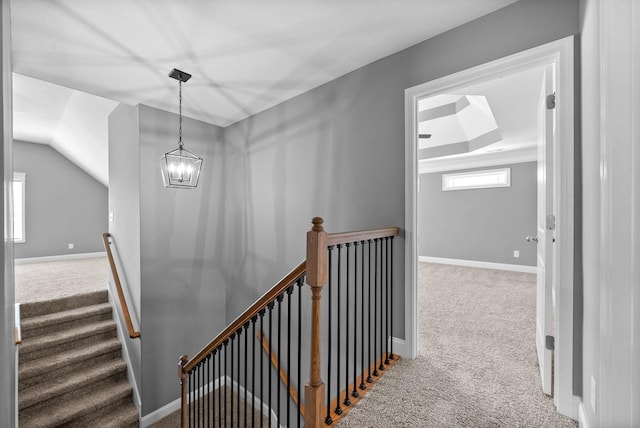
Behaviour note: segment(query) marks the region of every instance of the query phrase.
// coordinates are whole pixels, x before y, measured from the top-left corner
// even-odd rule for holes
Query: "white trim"
[[[403,358],[410,358],[407,347],[406,340],[395,337],[391,338],[393,345],[393,353],[398,355]]]
[[[480,167],[489,167],[537,161],[537,151],[536,147],[527,148],[496,153],[488,153],[480,155],[448,159],[446,158],[438,158],[419,160],[419,174],[435,172],[450,171]]]
[[[145,428],[171,414],[172,413],[181,409],[181,398],[179,398],[144,416],[140,420],[141,428]],[[224,376],[219,378],[205,386],[201,387],[197,392],[200,397],[207,388],[213,392],[222,385],[231,386],[240,396],[244,396],[245,390],[241,385],[239,385],[228,376]],[[261,408],[261,413],[265,416],[271,417],[271,425],[283,427],[278,425],[276,415],[274,411],[269,409],[268,404],[264,403],[260,400],[256,398],[256,405]],[[253,401],[253,394],[247,390],[247,401]],[[189,393],[188,398],[190,402],[194,393]]]
[[[419,261],[424,262],[462,266],[509,271],[528,273],[537,274],[537,266],[530,266],[509,264],[489,262],[458,259],[443,258],[426,256],[419,256]]]
[[[16,265],[59,261],[63,261],[79,259],[93,258],[102,257],[106,257],[106,252],[96,252],[92,253],[88,253],[70,254],[64,255],[48,256],[28,258],[16,258],[14,261]]]
[[[139,339],[131,339],[128,335],[125,335],[126,328],[121,323],[119,302],[116,301],[116,297],[117,293],[114,289],[111,281],[108,281],[108,300],[114,310],[112,312],[113,319],[116,324],[117,337],[121,344],[121,349],[122,357],[125,361],[127,366],[127,378],[133,389],[134,397],[133,401],[139,415],[142,413],[142,402],[139,388],[135,376],[129,350],[130,340],[141,340]]]
[[[422,98],[452,91],[459,88],[491,80],[498,76],[547,65],[555,65],[557,74],[557,85],[556,92],[558,109],[557,138],[554,148],[554,157],[557,161],[554,173],[556,180],[554,185],[557,225],[556,244],[554,281],[558,288],[556,310],[557,331],[555,369],[555,404],[559,412],[575,419],[578,413],[572,392],[573,372],[573,273],[574,177],[574,101],[573,62],[574,36],[565,38],[431,81],[405,90],[405,288],[405,336],[411,357],[416,358],[418,347],[417,296],[417,186],[418,160],[417,101]]]
[[[581,400],[578,405],[578,419],[579,427],[582,428],[589,428],[590,426],[586,412],[584,406],[584,404]]]

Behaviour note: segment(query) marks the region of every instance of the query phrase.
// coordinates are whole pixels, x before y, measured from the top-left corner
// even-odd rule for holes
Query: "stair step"
[[[83,390],[88,392],[97,389],[97,384],[104,383],[108,378],[121,379],[126,379],[126,364],[121,358],[99,363],[67,376],[59,377],[48,382],[34,385],[20,392],[19,403],[19,409],[23,410],[35,405],[51,406],[47,402],[54,403],[63,399],[67,394],[71,394],[75,396],[81,395]]]
[[[62,376],[75,371],[84,366],[96,364],[95,363],[121,357],[121,345],[117,338],[114,337],[87,347],[76,348],[47,357],[25,362],[19,365],[19,390],[21,391],[29,386]]]
[[[81,294],[73,296],[37,302],[24,303],[20,305],[20,314],[22,319],[49,314],[51,313],[64,311],[81,307],[104,303],[108,301],[108,294],[107,289],[93,292]]]
[[[112,320],[105,320],[90,323],[80,326],[42,336],[38,336],[33,338],[24,339],[19,349],[19,361],[21,363],[48,356],[78,347],[92,344],[104,339],[111,338],[116,336],[116,323]]]
[[[49,406],[34,406],[20,413],[20,428],[50,428],[64,426],[70,426],[74,421],[92,414],[102,412],[106,410],[115,410],[118,406],[130,403],[132,394],[132,387],[125,380],[116,383],[104,385],[99,389],[89,394],[71,394],[61,401]],[[97,423],[92,426],[103,426]]]
[[[111,306],[108,302],[88,306],[84,306],[59,312],[57,312],[31,317],[21,320],[21,327],[23,339],[40,336],[83,324],[91,322],[112,319],[112,310]]]
[[[88,427],[111,428],[128,428],[139,427],[139,416],[137,410],[130,399],[124,399],[119,403],[115,403],[114,406],[104,408],[96,412],[85,415],[69,423],[66,427],[71,428],[84,428]]]

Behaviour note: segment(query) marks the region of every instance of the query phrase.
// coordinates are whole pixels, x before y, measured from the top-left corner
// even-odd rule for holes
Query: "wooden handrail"
[[[102,235],[103,241],[107,254],[119,299],[125,321],[130,338],[140,338],[140,332],[135,330],[133,326],[129,310],[126,301],[122,287],[113,256],[110,245],[109,239],[112,235],[109,233],[103,233]]]
[[[249,308],[207,345],[190,360],[180,364],[182,372],[185,374],[199,363],[218,347],[234,333],[255,316],[257,316],[261,310],[266,308],[268,304],[275,300],[277,296],[283,292],[305,274],[306,270],[306,261],[303,261],[265,294]]]
[[[328,234],[327,235],[327,245],[334,245],[354,242],[359,241],[366,241],[372,239],[395,236],[399,235],[399,227],[388,227],[378,229],[358,231]]]
[[[299,398],[294,386],[290,384],[288,377],[284,369],[280,366],[279,372],[280,378],[284,386],[289,385],[289,394],[293,402],[297,407],[299,400]],[[262,331],[257,332],[257,337],[261,342],[263,349],[268,355],[270,351],[270,344],[268,340],[265,336]],[[271,349],[271,363],[276,370],[278,367],[278,356]],[[304,409],[304,405],[300,403],[300,414],[304,417],[305,414]]]

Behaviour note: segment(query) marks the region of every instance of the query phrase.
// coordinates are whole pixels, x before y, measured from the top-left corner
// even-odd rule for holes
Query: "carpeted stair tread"
[[[101,410],[112,408],[115,410],[116,406],[123,405],[132,396],[132,388],[125,380],[117,383],[104,385],[102,388],[96,390],[90,394],[77,395],[72,395],[61,402],[48,408],[39,409],[39,411],[30,412],[29,409],[21,413],[20,420],[20,428],[50,428],[64,426],[69,426],[73,421],[91,414],[101,412]],[[102,423],[97,423],[92,426],[102,426]]]
[[[97,342],[107,336],[116,335],[116,323],[112,320],[105,320],[90,323],[42,336],[25,339],[20,346],[19,355],[19,359],[24,362],[41,357],[45,355],[60,351],[82,345],[83,346],[93,341]]]
[[[20,392],[19,406],[21,411],[37,404],[44,404],[50,400],[58,400],[63,399],[64,395],[72,392],[75,396],[80,395],[80,391],[93,392],[88,390],[93,386],[95,390],[95,384],[105,382],[106,379],[120,375],[121,379],[126,377],[126,363],[121,359],[114,359],[109,361],[103,362],[90,366],[84,370],[76,372],[67,376],[62,376],[50,381],[44,385],[35,385]]]
[[[81,307],[104,303],[108,301],[108,294],[107,290],[103,290],[94,292],[81,294],[73,296],[37,302],[24,303],[20,305],[20,315],[22,319],[64,311]]]
[[[92,364],[98,361],[103,357],[109,359],[110,355],[116,354],[119,356],[121,349],[121,343],[114,337],[87,347],[74,348],[64,352],[54,354],[46,358],[42,358],[25,362],[19,365],[19,380],[21,384],[35,376],[38,380],[42,380],[45,376],[53,374],[57,375],[59,370],[62,374],[67,369],[73,369],[74,366],[81,364]]]
[[[56,312],[32,317],[21,320],[22,337],[24,339],[50,333],[68,327],[93,320],[100,320],[111,319],[112,308],[108,302],[88,306],[84,306],[59,312]]]
[[[84,428],[88,427],[111,428],[128,428],[139,427],[139,416],[137,410],[130,399],[123,399],[120,403],[116,403],[115,407],[104,408],[92,413],[83,416],[65,425],[68,428]]]

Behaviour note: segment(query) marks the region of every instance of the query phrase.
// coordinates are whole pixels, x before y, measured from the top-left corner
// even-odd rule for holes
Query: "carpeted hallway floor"
[[[15,303],[23,303],[47,300],[108,289],[109,267],[106,256],[60,261],[18,264],[15,265]]]
[[[420,356],[414,361],[403,359],[387,373],[354,409],[339,423],[339,427],[575,427],[577,423],[556,413],[552,399],[541,392],[534,340],[536,291],[534,274],[530,274],[425,263],[419,263],[419,322]]]

